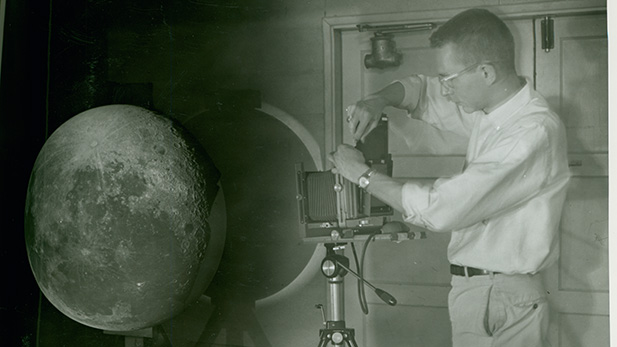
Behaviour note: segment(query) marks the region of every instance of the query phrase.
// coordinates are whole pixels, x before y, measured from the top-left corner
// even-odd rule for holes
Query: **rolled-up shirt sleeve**
[[[550,175],[550,155],[547,131],[542,122],[533,120],[513,127],[508,134],[503,134],[492,147],[468,163],[463,172],[452,177],[438,179],[433,184],[425,185],[412,181],[405,183],[402,189],[402,205],[405,211],[405,220],[433,231],[451,231],[461,229],[483,221],[484,218],[489,218],[532,198],[546,182],[546,178]]]
[[[392,83],[400,83],[403,87],[405,91],[405,96],[401,103],[395,107],[407,110],[411,116],[413,115],[415,110],[420,106],[420,101],[424,99],[426,92],[426,78],[421,75],[412,75],[407,77],[393,81]],[[418,91],[417,93],[411,93],[412,89]],[[417,95],[418,100],[414,99]]]

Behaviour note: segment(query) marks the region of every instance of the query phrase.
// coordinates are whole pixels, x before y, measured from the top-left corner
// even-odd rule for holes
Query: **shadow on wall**
[[[206,292],[216,308],[201,337],[213,342],[224,340],[235,345],[254,343],[259,345],[287,345],[292,338],[297,346],[318,334],[306,324],[314,320],[314,328],[319,330],[320,320],[314,304],[323,300],[324,286],[316,275],[319,270],[318,265],[303,272],[315,254],[316,244],[303,244],[296,199],[296,181],[295,164],[302,163],[311,170],[316,170],[316,165],[305,144],[281,121],[254,108],[260,106],[259,94],[230,92],[217,96],[218,100],[209,110],[187,119],[184,125],[204,147],[221,173],[220,184],[225,195],[227,218],[227,238],[224,251],[218,271]],[[277,295],[294,281],[302,272],[306,286],[278,300]],[[280,344],[274,341],[286,341]]]

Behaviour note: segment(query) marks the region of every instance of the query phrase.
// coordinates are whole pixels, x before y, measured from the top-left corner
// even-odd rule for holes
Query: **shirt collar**
[[[491,122],[496,126],[500,126],[505,122],[511,117],[515,115],[520,108],[529,103],[532,98],[531,92],[530,85],[529,81],[524,80],[525,84],[516,94],[503,104],[485,116],[487,120]]]

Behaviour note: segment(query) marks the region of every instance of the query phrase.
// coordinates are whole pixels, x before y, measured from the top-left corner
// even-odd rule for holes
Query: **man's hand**
[[[336,151],[328,155],[328,160],[332,162],[336,167],[331,172],[341,174],[344,178],[358,185],[359,178],[370,168],[365,162],[364,154],[349,145],[341,144]],[[371,179],[371,194],[400,212],[405,212],[402,205],[402,191],[403,183],[395,180],[386,175],[376,174]]]
[[[346,108],[347,115],[347,119],[349,130],[355,141],[359,140],[363,142],[366,136],[377,126],[382,114],[382,112],[386,105],[386,100],[379,97],[375,97],[368,99],[359,101],[355,104],[351,105]]]
[[[338,173],[348,180],[357,184],[360,177],[363,174],[370,168],[365,162],[364,156],[361,152],[350,146],[345,144],[340,144],[337,149],[338,150],[328,155],[328,160],[334,164],[335,168],[332,172]]]

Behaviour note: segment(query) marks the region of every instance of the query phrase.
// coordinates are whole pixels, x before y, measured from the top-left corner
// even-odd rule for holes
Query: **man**
[[[339,173],[401,212],[407,222],[438,232],[451,232],[448,254],[452,276],[449,305],[454,347],[480,347],[484,346],[521,347],[547,346],[548,312],[546,293],[538,273],[555,262],[558,256],[558,227],[569,178],[564,126],[557,115],[550,110],[545,100],[523,79],[516,74],[514,63],[515,54],[513,37],[504,22],[487,10],[471,9],[456,15],[431,35],[430,42],[435,52],[439,77],[412,76],[396,81],[348,108],[348,124],[356,140],[362,140],[374,127],[386,105],[406,109],[412,117],[422,120],[440,129],[452,131],[469,139],[463,172],[452,177],[438,179],[429,186],[412,180],[401,182],[369,169],[362,154],[350,146],[342,144],[329,158]]]

